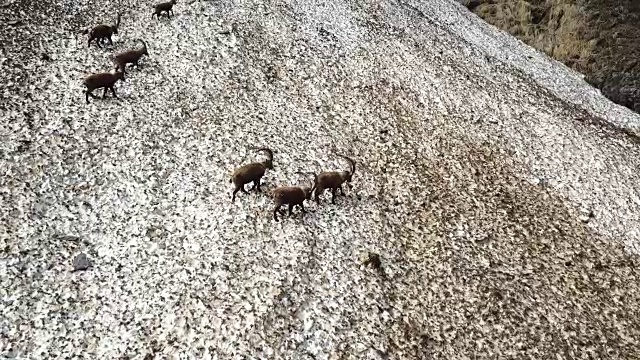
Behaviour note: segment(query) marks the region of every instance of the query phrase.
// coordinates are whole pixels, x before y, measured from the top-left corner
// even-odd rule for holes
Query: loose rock
[[[91,265],[91,264],[86,254],[82,253],[81,253],[75,256],[72,263],[73,267],[73,271],[83,271],[88,269]]]

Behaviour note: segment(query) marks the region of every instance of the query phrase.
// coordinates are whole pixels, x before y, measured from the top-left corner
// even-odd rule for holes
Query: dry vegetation
[[[613,101],[636,111],[640,111],[640,64],[638,60],[640,53],[640,3],[636,1],[598,1],[588,0],[579,2],[566,0],[519,0],[515,1],[495,0],[464,0],[466,6],[486,21],[514,35],[523,41],[586,75],[586,80],[603,91],[606,96]]]

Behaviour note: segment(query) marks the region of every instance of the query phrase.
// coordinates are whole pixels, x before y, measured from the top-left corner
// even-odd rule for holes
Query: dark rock
[[[504,300],[504,296],[501,291],[500,291],[496,289],[496,290],[491,291],[491,296],[495,298],[496,300],[500,301]]]
[[[77,236],[73,235],[64,235],[56,234],[58,235],[54,235],[54,239],[62,241],[66,241],[79,243],[81,240],[81,238]]]
[[[591,210],[587,211],[583,211],[585,212],[579,217],[582,222],[584,223],[588,223],[591,219],[595,217],[595,215],[593,211]]]
[[[375,253],[370,253],[368,254],[368,258],[364,263],[365,266],[372,265],[373,268],[379,270],[381,269],[381,260],[379,255]]]
[[[476,244],[484,244],[488,243],[491,239],[489,235],[483,235],[475,239]]]
[[[479,0],[469,0],[467,1],[463,1],[463,4],[471,11],[472,11],[476,8],[481,5],[481,1]]]
[[[542,23],[544,19],[548,18],[547,14],[549,10],[548,8],[542,7],[533,7],[531,10],[531,23],[534,24],[538,24]]]
[[[79,253],[73,260],[73,271],[83,271],[88,269],[91,265],[91,264],[86,254],[82,253]]]
[[[20,144],[17,149],[17,151],[21,153],[27,151],[29,148],[32,142],[28,140],[22,140],[21,139]]]

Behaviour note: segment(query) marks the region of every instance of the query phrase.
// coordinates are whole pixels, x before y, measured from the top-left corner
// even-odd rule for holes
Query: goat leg
[[[279,212],[281,205],[282,204],[276,204],[276,206],[273,211],[273,217],[275,221],[278,221],[277,214]]]
[[[232,202],[234,202],[236,197],[237,192],[241,190],[245,191],[244,190],[244,186],[240,185],[242,186],[236,186],[235,190],[233,192],[232,198]]]

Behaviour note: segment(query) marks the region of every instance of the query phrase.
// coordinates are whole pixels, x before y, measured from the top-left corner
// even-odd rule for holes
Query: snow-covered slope
[[[85,0],[61,4],[71,16],[100,11],[100,19],[111,20],[106,10],[124,7],[123,23],[113,46],[103,51],[61,28],[28,25],[53,61],[30,58],[21,71],[31,75],[20,92],[3,91],[0,233],[0,352],[20,358],[155,359],[214,358],[324,359],[523,358],[576,358],[589,353],[598,358],[631,358],[639,354],[638,258],[630,253],[640,240],[640,153],[635,136],[640,117],[605,100],[570,70],[482,22],[453,1],[331,0],[178,2],[173,19],[151,20],[150,2],[107,2],[104,8]],[[230,172],[240,164],[260,157],[249,146],[270,146],[275,152],[275,169],[266,174],[264,188],[309,182],[295,172],[343,169],[347,165],[335,155],[343,153],[358,161],[352,187],[332,205],[328,192],[319,205],[308,201],[306,216],[271,220],[272,200],[265,194],[242,194],[231,204]],[[111,70],[110,54],[135,46],[138,37],[148,42],[150,55],[115,88],[119,97],[84,102],[82,79],[86,73]],[[85,252],[94,266],[83,272],[70,272],[74,255]],[[380,254],[385,275],[361,264],[368,251]],[[96,21],[82,18],[87,27]]]

